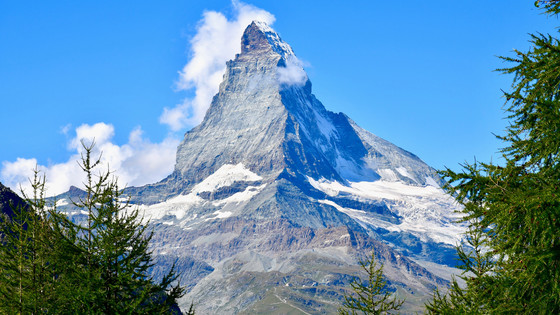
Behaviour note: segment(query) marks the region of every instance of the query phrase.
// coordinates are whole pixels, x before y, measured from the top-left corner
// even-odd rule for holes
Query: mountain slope
[[[212,314],[301,312],[319,314],[335,312],[353,276],[359,273],[358,261],[365,259],[374,248],[392,287],[398,295],[407,297],[407,311],[421,310],[421,303],[437,285],[445,285],[445,266],[454,263],[452,246],[459,239],[462,227],[454,224],[456,204],[439,188],[439,179],[433,170],[416,156],[364,130],[343,114],[329,112],[312,93],[311,84],[290,47],[267,24],[252,22],[241,37],[241,53],[228,63],[223,81],[202,123],[188,132],[178,148],[174,172],[161,182],[141,187],[131,187],[126,191],[154,228],[153,249],[160,262],[154,273],[178,258],[179,272],[183,271],[190,290],[183,302],[185,307],[193,300],[199,313]],[[80,221],[80,214],[73,213],[73,219]]]
[[[12,218],[14,215],[13,209],[19,206],[22,207],[27,207],[25,201],[9,188],[0,183],[0,216],[5,216],[8,218]]]

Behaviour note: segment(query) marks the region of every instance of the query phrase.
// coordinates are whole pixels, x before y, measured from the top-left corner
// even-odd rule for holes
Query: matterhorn
[[[152,269],[155,277],[174,262],[188,291],[180,305],[185,311],[193,301],[197,314],[329,314],[337,311],[353,277],[363,275],[358,262],[367,259],[375,250],[376,259],[383,264],[389,287],[400,298],[405,298],[404,312],[420,311],[434,289],[446,285],[454,268],[454,245],[459,241],[464,228],[456,222],[458,205],[439,187],[443,184],[434,170],[413,154],[361,128],[345,114],[329,112],[312,93],[312,85],[290,46],[265,23],[255,21],[247,27],[241,39],[241,52],[228,62],[222,82],[202,122],[186,134],[178,147],[174,172],[162,181],[141,187],[130,187],[126,191],[154,230],[152,248],[157,265]],[[68,214],[78,221],[81,214],[68,209]],[[59,198],[69,198],[80,191],[72,191]]]

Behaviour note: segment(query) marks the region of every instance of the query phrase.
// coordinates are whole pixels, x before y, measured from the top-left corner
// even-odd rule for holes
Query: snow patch
[[[431,177],[426,177],[426,183],[427,185],[435,187],[440,188],[440,185]]]
[[[408,172],[406,168],[402,167],[397,167],[396,170],[398,173],[405,177],[407,177],[411,179],[413,179],[411,175]]]
[[[398,229],[394,227],[392,223],[385,221],[379,219],[368,215],[367,211],[348,208],[343,207],[330,200],[318,200],[318,202],[329,205],[333,207],[339,211],[348,215],[362,226],[366,228],[370,225],[384,228],[391,231],[398,231]]]
[[[192,210],[208,201],[197,195],[201,192],[213,192],[222,187],[227,187],[238,181],[257,181],[263,178],[245,168],[241,162],[236,165],[227,164],[219,168],[218,170],[198,184],[194,186],[190,193],[186,195],[180,195],[169,199],[163,202],[151,205],[140,205],[138,210],[142,211],[146,220],[161,220],[168,216],[174,216],[179,220],[188,221],[195,220],[198,216],[194,213],[188,214]],[[244,191],[236,193],[224,199],[212,202],[214,206],[223,206],[230,203],[238,203],[248,201],[266,187],[266,184],[258,186],[248,186]],[[218,211],[213,214],[216,215],[207,219],[226,218],[234,214],[229,211]],[[171,225],[174,221],[166,221],[161,224]]]
[[[438,187],[430,185],[424,187],[408,185],[401,182],[395,182],[382,180],[371,182],[366,181],[356,182],[349,182],[347,186],[335,181],[329,181],[325,179],[317,180],[308,177],[309,184],[331,197],[341,196],[348,197],[364,202],[384,202],[392,212],[402,218],[398,224],[382,220],[372,214],[365,211],[343,207],[330,200],[319,200],[322,204],[327,204],[348,215],[360,224],[381,227],[390,231],[407,231],[417,236],[424,241],[431,240],[437,242],[455,245],[461,239],[465,229],[464,225],[458,225],[454,223],[462,216],[454,211],[460,209],[455,200]]]
[[[248,186],[244,191],[233,194],[235,195],[229,196],[229,197],[222,200],[216,201],[212,204],[216,206],[223,205],[229,203],[238,203],[246,201],[248,201],[261,191],[266,187],[266,183],[262,185],[258,186]]]
[[[389,169],[380,169],[376,171],[381,177],[383,180],[387,181],[391,181],[391,182],[399,180],[398,179],[398,177],[393,170]]]
[[[192,189],[192,193],[209,192],[213,192],[222,187],[231,186],[234,182],[239,181],[257,181],[262,179],[262,177],[252,172],[248,169],[241,163],[236,165],[226,164],[221,167],[214,173],[198,184]]]
[[[228,218],[228,217],[232,216],[233,213],[229,211],[217,211],[215,212],[216,216],[215,218]]]
[[[164,217],[169,215],[174,216],[179,220],[184,218],[191,208],[200,204],[205,201],[195,194],[191,193],[187,195],[180,195],[160,203],[147,206],[148,205],[140,205],[139,209],[144,215],[146,219],[154,220],[158,220]]]
[[[337,181],[330,181],[323,179],[322,179],[318,181],[310,177],[307,177],[309,183],[315,188],[323,192],[332,197],[336,196],[342,191],[347,187]]]

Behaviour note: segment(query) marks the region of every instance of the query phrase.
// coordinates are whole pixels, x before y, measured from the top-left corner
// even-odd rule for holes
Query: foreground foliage
[[[28,206],[14,209],[15,215],[12,220],[3,220],[0,225],[2,244],[0,248],[0,313],[36,314],[41,313],[107,314],[155,314],[180,312],[176,305],[176,300],[183,295],[183,288],[177,284],[173,286],[177,279],[174,268],[158,283],[149,276],[148,270],[153,264],[149,244],[153,234],[147,232],[147,226],[142,224],[137,210],[131,208],[108,171],[94,176],[94,169],[100,164],[100,160],[91,158],[93,146],[85,146],[81,166],[87,178],[85,182],[85,197],[73,201],[74,205],[87,217],[86,223],[76,224],[52,207],[47,207],[43,194],[45,179],[39,177],[37,170],[32,182],[33,198],[27,198]]]
[[[448,169],[442,173],[450,183],[447,188],[464,207],[465,218],[470,224],[466,246],[457,249],[465,271],[461,277],[466,281],[466,288],[462,288],[454,281],[448,295],[436,292],[434,298],[427,306],[427,312],[449,314],[503,313],[520,314],[560,314],[560,151],[560,41],[549,35],[531,35],[532,48],[527,54],[516,50],[516,56],[503,58],[514,66],[500,70],[505,73],[515,75],[512,91],[505,94],[510,122],[506,136],[498,137],[508,145],[501,151],[505,161],[503,166],[486,163],[465,164],[463,172],[456,173]],[[537,1],[549,15],[557,15],[560,11],[560,4],[556,1]]]
[[[383,265],[378,265],[375,260],[374,251],[372,251],[371,258],[367,261],[359,263],[368,276],[368,280],[363,282],[358,278],[354,278],[351,283],[353,294],[345,296],[343,305],[339,310],[339,314],[343,315],[352,314],[385,314],[391,311],[399,310],[405,300],[399,300],[395,297],[391,298],[392,293],[387,290],[387,284],[383,277]]]

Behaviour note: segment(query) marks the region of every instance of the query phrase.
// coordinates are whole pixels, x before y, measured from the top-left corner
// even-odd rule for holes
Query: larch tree
[[[74,244],[81,254],[74,256],[74,264],[80,267],[74,280],[80,279],[84,284],[80,287],[81,293],[77,311],[87,313],[124,314],[151,314],[170,313],[177,299],[183,295],[183,288],[178,284],[172,285],[178,278],[174,268],[158,283],[149,276],[149,270],[153,265],[152,255],[148,245],[153,235],[147,231],[147,223],[139,216],[139,212],[129,204],[129,199],[124,197],[115,180],[108,171],[101,171],[97,175],[93,173],[101,163],[100,157],[92,160],[93,143],[88,146],[84,145],[84,151],[80,166],[86,175],[85,188],[85,197],[73,202],[74,206],[85,211],[87,218],[86,222],[82,224],[72,222],[65,216],[59,214],[55,216],[58,226],[64,226],[63,233],[66,237],[66,242]]]
[[[367,275],[368,279],[364,281],[357,277],[352,280],[350,284],[352,292],[344,297],[344,301],[342,306],[338,311],[340,315],[359,314],[387,314],[391,312],[399,310],[404,302],[404,300],[400,300],[393,296],[387,287],[387,283],[383,276],[383,265],[376,262],[374,252],[372,249],[371,257],[366,261],[360,261],[360,265]]]
[[[129,199],[125,198],[109,171],[94,173],[100,165],[100,158],[92,159],[93,144],[84,147],[81,166],[85,174],[85,197],[73,201],[74,206],[87,216],[85,222],[73,222],[55,208],[56,202],[47,207],[44,195],[44,181],[36,175],[32,183],[34,194],[32,198],[26,198],[27,206],[14,208],[15,216],[10,220],[0,219],[0,312],[11,314],[65,313],[80,314],[159,314],[180,313],[176,303],[185,290],[177,282],[178,276],[173,267],[162,280],[156,281],[149,274],[149,269],[154,265],[149,245],[152,235],[148,230],[148,223],[141,219],[138,210],[130,205]]]
[[[454,280],[447,294],[437,291],[433,299],[426,305],[428,313],[443,314],[509,313],[514,314],[560,314],[560,43],[558,39],[550,35],[531,35],[532,48],[527,52],[515,51],[515,57],[501,57],[512,66],[498,70],[515,76],[510,93],[505,91],[507,119],[511,120],[505,135],[497,137],[507,145],[501,150],[504,161],[502,165],[476,162],[464,165],[463,171],[455,172],[449,169],[442,172],[449,183],[446,188],[464,207],[464,220],[471,225],[466,237],[467,246],[458,247],[458,251],[464,271],[461,277],[466,281],[466,287],[461,287]],[[546,14],[553,15],[560,13],[560,3],[556,1],[537,1],[535,5],[543,7]]]
[[[0,220],[0,310],[7,313],[41,313],[48,310],[48,305],[53,302],[54,292],[56,288],[56,276],[59,271],[55,259],[57,246],[51,223],[48,219],[46,202],[44,197],[45,187],[45,180],[39,176],[39,172],[35,170],[31,183],[33,190],[33,196],[27,199],[27,204],[20,204],[12,208],[13,215],[12,219],[5,217]]]

